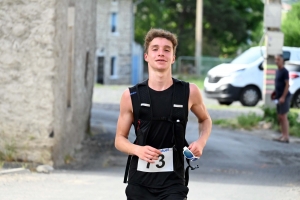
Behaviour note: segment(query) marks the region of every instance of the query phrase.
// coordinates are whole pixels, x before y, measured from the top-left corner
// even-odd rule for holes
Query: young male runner
[[[115,142],[116,148],[120,151],[133,156],[130,163],[128,185],[126,189],[127,200],[146,200],[150,199],[157,200],[161,199],[168,200],[182,200],[187,198],[188,188],[184,182],[184,166],[182,150],[184,142],[184,138],[188,111],[191,110],[198,119],[199,125],[199,138],[188,146],[191,152],[197,157],[201,156],[211,131],[212,126],[212,122],[204,104],[202,98],[199,88],[194,84],[181,81],[173,78],[171,65],[174,63],[177,44],[177,39],[175,35],[168,31],[160,29],[150,29],[145,37],[144,50],[145,51],[144,58],[148,65],[149,79],[142,84],[137,85],[124,91],[121,98],[120,107],[120,113],[118,121]],[[134,125],[137,136],[135,143],[131,143],[128,139],[129,132],[132,124]],[[180,118],[181,114],[177,113],[184,113],[185,118]],[[181,104],[173,101],[179,101],[186,102]],[[139,117],[144,115],[145,120]]]

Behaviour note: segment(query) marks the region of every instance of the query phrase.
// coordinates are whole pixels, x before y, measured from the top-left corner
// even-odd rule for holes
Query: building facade
[[[96,11],[97,0],[21,0],[5,0],[0,2],[0,115],[0,160],[42,163],[57,166],[64,163],[64,159],[72,154],[76,146],[81,142],[88,130],[92,99],[92,91],[94,83],[94,78],[96,43]]]
[[[142,49],[137,47],[137,46],[134,42],[133,10],[134,4],[133,0],[98,0],[97,11],[97,53],[95,75],[96,82],[103,84],[130,84],[136,80],[139,80],[142,75],[142,71],[140,67],[141,63]],[[140,71],[132,71],[133,68],[138,68]],[[139,66],[134,67],[135,64]]]

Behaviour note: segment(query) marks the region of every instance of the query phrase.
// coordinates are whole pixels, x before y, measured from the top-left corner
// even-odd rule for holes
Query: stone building
[[[96,43],[96,8],[97,0],[0,0],[0,159],[25,161],[48,164],[57,166],[62,164],[72,153],[75,148],[82,140],[89,127],[89,120],[92,101],[92,91],[94,83],[94,78]]]
[[[96,61],[97,65],[95,71],[95,76],[96,82],[104,84],[128,84],[140,81],[142,80],[143,72],[143,51],[140,45],[134,44],[134,14],[133,10],[137,1],[131,0],[98,0],[97,9],[97,57]]]

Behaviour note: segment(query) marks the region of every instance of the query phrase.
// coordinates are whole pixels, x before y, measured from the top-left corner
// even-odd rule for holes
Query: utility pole
[[[282,48],[283,46],[284,36],[280,29],[281,25],[281,11],[282,9],[281,0],[266,0],[264,7],[264,19],[265,41],[266,52],[264,66],[264,80],[263,95],[264,105],[268,107],[274,107],[275,105],[271,99],[271,94],[274,90],[275,86],[275,82],[274,81],[277,67],[273,56],[283,53]]]
[[[135,1],[133,0],[132,5],[132,20],[131,24],[132,22],[132,28],[131,26],[132,30],[132,42],[136,41],[135,40],[134,34],[135,32],[135,16],[138,4],[139,4],[143,2],[143,0],[139,0]]]
[[[196,42],[195,51],[195,61],[196,73],[199,77],[201,74],[201,66],[202,48],[202,26],[203,8],[203,0],[197,0],[196,11],[196,22],[195,38]]]

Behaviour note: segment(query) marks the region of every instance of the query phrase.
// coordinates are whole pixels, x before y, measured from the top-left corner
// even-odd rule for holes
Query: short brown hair
[[[144,41],[144,52],[147,53],[148,53],[148,48],[151,41],[155,38],[159,37],[164,38],[170,41],[173,45],[173,51],[175,56],[176,50],[176,46],[177,48],[178,43],[176,35],[168,31],[161,29],[159,29],[151,28],[146,35]]]

